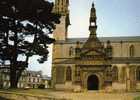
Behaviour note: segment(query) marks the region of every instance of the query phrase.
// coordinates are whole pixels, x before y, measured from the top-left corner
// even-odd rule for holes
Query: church
[[[69,4],[69,0],[55,0],[55,4],[54,11],[62,15],[61,20],[60,18],[61,23],[57,25],[56,24],[56,29],[54,32],[54,37],[56,41],[53,46],[52,56],[52,88],[56,90],[82,91],[89,91],[87,90],[100,91],[108,90],[115,91],[140,91],[140,51],[139,53],[140,47],[140,36],[126,37],[97,37],[97,32],[96,34],[97,26],[96,19],[97,21],[96,11],[94,3],[92,4],[90,13],[89,24],[89,30],[90,34],[88,38],[68,38],[68,33],[67,31],[70,24],[69,15],[69,10],[68,8]]]

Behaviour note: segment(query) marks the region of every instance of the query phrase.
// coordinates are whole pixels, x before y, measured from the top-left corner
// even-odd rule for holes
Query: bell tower
[[[61,16],[60,20],[60,24],[56,25],[56,28],[53,34],[54,37],[56,41],[59,40],[66,40],[67,38],[68,33],[67,35],[68,27],[70,25],[69,14],[69,8],[68,10],[69,4],[69,0],[55,0],[54,12],[60,14]]]
[[[92,36],[96,37],[97,24],[96,23],[97,18],[96,15],[96,10],[94,6],[94,3],[92,3],[92,9],[91,7],[90,17],[89,21],[90,25],[89,27],[90,35],[94,35]]]

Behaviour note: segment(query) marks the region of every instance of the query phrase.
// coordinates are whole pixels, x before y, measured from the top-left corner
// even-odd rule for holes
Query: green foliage
[[[47,49],[48,47],[47,45],[52,43],[55,41],[54,39],[49,37],[48,34],[52,33],[55,28],[55,24],[60,22],[59,20],[60,16],[52,12],[53,7],[53,3],[49,3],[48,1],[44,0],[1,0],[0,3],[0,63],[3,65],[5,61],[9,61],[10,63],[11,80],[12,80],[17,83],[17,81],[22,71],[27,67],[28,67],[28,59],[34,55],[38,55],[41,57],[38,59],[39,63],[43,63],[47,60],[48,54],[49,53]],[[20,55],[22,55],[26,57],[25,61],[18,61],[19,54]],[[30,39],[26,38],[30,37]],[[45,31],[42,30],[47,30]]]

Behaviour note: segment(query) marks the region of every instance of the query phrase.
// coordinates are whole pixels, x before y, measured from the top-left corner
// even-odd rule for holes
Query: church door
[[[97,76],[96,75],[92,75],[88,77],[87,84],[87,89],[90,90],[98,90],[99,88],[99,81]]]

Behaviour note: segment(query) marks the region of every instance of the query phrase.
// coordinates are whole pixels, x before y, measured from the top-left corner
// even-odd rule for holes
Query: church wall
[[[75,53],[75,44],[58,44],[54,45],[53,59],[54,58],[66,58],[64,59],[69,58],[70,58],[74,57]],[[71,46],[73,49],[72,53],[73,52],[71,55],[69,55]]]
[[[118,80],[113,81],[115,80],[113,80],[112,83],[112,89],[115,90],[120,90],[118,91],[126,90],[126,68],[126,64],[114,64],[113,63],[112,68],[115,67],[119,68],[118,69]],[[125,70],[123,70],[124,68]]]
[[[129,71],[127,68],[127,64],[125,63],[119,64],[115,63],[117,64],[112,64],[112,66],[117,66],[118,68],[118,81],[113,82],[112,85],[112,89],[115,90],[119,91],[134,90],[132,89],[140,90],[140,82],[136,82],[135,76],[136,78],[135,72],[133,68],[129,68]],[[53,56],[53,62],[55,62],[64,61],[69,59],[75,57],[75,51],[76,43],[68,43],[63,41],[62,43],[57,43],[54,45]],[[135,48],[134,53],[134,57],[140,57],[139,48],[140,50],[140,42],[122,42],[124,43],[118,42],[111,42],[111,44],[113,48],[113,57],[130,57],[130,46],[133,45],[134,45]],[[67,66],[71,66],[73,71],[72,72],[72,81],[70,82],[66,82],[65,79],[63,84],[56,84],[55,87],[57,89],[61,89],[63,90],[69,88],[70,90],[78,88],[78,89],[81,87],[77,87],[79,86],[73,84],[73,83],[75,79],[75,73],[74,75],[75,68],[74,70],[75,66],[74,64],[69,64],[69,65],[64,63],[63,66],[65,69],[66,71]],[[71,46],[72,48],[73,46],[73,54],[71,55],[69,55]],[[136,68],[136,66],[140,65],[140,64],[129,64],[132,65]],[[53,64],[53,66],[58,67],[58,65],[57,64]],[[106,41],[104,44],[106,48]],[[80,47],[82,47],[83,44],[82,43]],[[132,74],[133,74],[135,75],[130,75]],[[128,73],[129,75],[127,75]],[[65,75],[64,77],[66,77]],[[126,71],[123,71],[124,70]]]
[[[111,44],[113,48],[113,55],[111,56],[116,57],[120,57],[122,55],[121,52],[121,48],[120,43],[111,43]]]
[[[134,47],[134,56],[132,57],[140,57],[139,48],[140,50],[140,42],[124,42],[126,43],[122,42],[124,43],[111,43],[111,44],[113,48],[113,57],[130,57],[130,46],[133,45]]]
[[[140,82],[136,84],[136,89],[140,91]]]
[[[112,89],[117,90],[123,91],[121,90],[126,91],[131,91],[129,90],[139,91],[140,89],[140,81],[138,80],[137,80],[136,76],[137,78],[136,71],[136,70],[138,66],[139,68],[140,64],[113,64],[112,67],[112,69],[115,65],[118,69],[118,80],[116,81],[112,81]]]
[[[113,67],[117,67],[118,69],[118,73],[117,71],[118,74],[117,76],[118,78],[119,79],[114,81],[112,78],[112,89],[114,90],[118,90],[116,91],[120,90],[118,91],[126,90],[126,68],[124,72],[123,69],[127,67],[126,66],[125,64],[113,64],[112,67],[113,70]]]
[[[70,47],[71,47],[75,48],[76,44],[56,44],[54,47],[55,51],[53,53],[53,58],[61,58],[65,59],[74,57],[74,53],[71,57],[69,54]],[[122,47],[120,43],[112,43],[113,49],[113,57],[130,57],[129,52],[129,48],[132,44],[132,43],[124,43],[123,42]],[[140,43],[133,43],[134,46],[135,46],[135,57],[140,57],[140,55],[137,54],[139,54],[138,51],[140,47]],[[117,66],[120,68],[125,65],[119,66],[121,65]],[[119,76],[119,80],[121,80],[121,77],[120,79],[121,76]],[[61,61],[62,61],[62,59],[58,59]],[[121,72],[122,71],[118,72],[121,73]]]
[[[53,76],[53,80],[54,88],[57,90],[65,90],[65,89],[69,90],[73,90],[74,89],[74,85],[73,85],[75,78],[75,65],[71,64],[57,64],[59,65],[55,65],[53,68],[54,71],[55,69]],[[71,69],[71,80],[68,80],[66,79],[67,75],[66,77],[67,73],[67,68],[70,67]],[[59,69],[63,69],[63,71],[61,70],[60,72]],[[58,79],[59,82],[57,82]]]
[[[140,48],[140,42],[136,42],[138,43],[134,43],[136,44],[134,45],[136,49],[135,50],[135,57],[140,57],[140,50],[139,52]]]
[[[113,48],[113,57],[130,57],[130,46],[133,45],[134,47],[134,56],[132,57],[140,57],[139,48],[140,50],[140,42],[122,42],[124,43],[116,42],[112,42],[111,44]],[[53,54],[55,59],[56,58],[69,58],[74,57],[74,53],[75,53],[74,51],[73,54],[71,56],[69,55],[70,47],[73,47],[73,52],[75,48],[76,47],[76,43],[71,44],[69,43],[70,44],[66,43],[61,43],[63,44],[59,43],[61,44],[56,44],[54,48],[56,50]],[[103,44],[106,46],[106,43]],[[82,43],[81,46],[82,48]]]
[[[72,58],[75,56],[75,51],[76,43],[70,43],[65,42],[61,43],[57,43],[55,44],[53,49],[55,49],[53,53],[53,59],[55,58],[59,58],[54,60],[53,61],[53,62],[57,61],[60,62],[58,61],[63,61],[67,59]],[[111,44],[113,48],[113,57],[130,57],[130,46],[133,45],[134,45],[135,48],[134,53],[134,57],[140,57],[139,48],[140,50],[140,42],[122,42],[124,43],[116,42],[111,42]],[[130,72],[127,72],[123,73],[123,67],[126,72],[127,68],[124,67],[126,67],[126,63],[122,64],[116,64],[118,63],[112,65],[112,66],[116,65],[118,68],[118,80],[117,82],[113,82],[112,86],[113,86],[112,88],[116,89],[120,90],[118,89],[134,88],[139,89],[140,87],[140,82],[135,82],[136,87],[129,87],[126,85],[130,84],[130,82],[127,81],[127,76],[126,78],[127,74],[126,76],[127,73],[130,74]],[[73,55],[69,55],[69,52],[71,47],[73,47]],[[74,80],[74,71],[72,76],[73,76],[72,80]],[[67,87],[66,86],[70,84],[68,83],[64,85],[63,86]],[[65,63],[63,66],[67,67],[67,66]],[[131,77],[133,78],[132,82],[133,81],[134,81],[134,78],[135,77]],[[104,44],[106,48],[106,43],[104,43]],[[57,66],[55,63],[54,65],[57,67]],[[129,75],[129,76],[133,76],[134,75]],[[132,74],[135,72],[131,72]],[[128,69],[130,70],[131,70],[133,69]],[[82,43],[81,46],[82,48]],[[137,66],[140,64],[136,65]],[[132,83],[131,81],[131,85]]]
[[[65,40],[66,38],[65,30],[66,32],[66,30],[64,26],[65,24],[65,20],[66,16],[62,16],[60,19],[61,23],[56,25],[56,29],[54,30],[53,35],[56,40]]]
[[[75,63],[73,58],[75,57],[75,49],[77,44],[79,46],[77,43],[80,42],[80,46],[82,48],[82,45],[86,42],[86,38],[85,40],[83,39],[80,40],[80,38],[76,40],[77,39],[68,39],[67,34],[68,27],[70,23],[69,20],[69,12],[68,8],[69,4],[69,0],[55,0],[55,3],[54,12],[58,13],[62,15],[60,19],[61,24],[56,25],[56,29],[54,31],[53,35],[56,40],[56,41],[53,46],[53,50],[52,57],[53,55],[52,66],[52,84],[53,88],[58,89],[63,89],[61,90],[70,89],[80,89],[80,87],[76,86],[74,83],[76,79],[75,72],[76,72],[76,68]],[[123,37],[118,38],[120,37],[113,38],[109,37],[111,38],[101,38],[105,48],[107,47],[107,39],[111,41],[110,42],[112,47],[112,53],[108,53],[113,55],[110,55],[114,58],[112,61],[112,66],[112,67],[116,66],[117,68],[117,76],[116,80],[113,80],[112,87],[115,90],[124,90],[139,89],[140,91],[140,79],[138,82],[136,79],[136,67],[139,66],[140,66],[140,61],[135,61],[135,59],[131,59],[134,61],[129,61],[133,63],[127,63],[128,59],[126,58],[133,58],[140,57],[140,52],[139,54],[140,46],[140,42],[137,37],[129,38],[131,37],[125,38],[123,41]],[[94,22],[96,27],[96,10],[94,7],[94,5],[92,5],[91,13],[90,16],[90,26],[92,26],[91,23],[92,22]],[[86,73],[84,72],[81,74],[86,76],[79,76],[81,77],[83,82],[80,84],[84,84],[85,89],[87,85],[87,78],[85,81],[85,77],[87,77],[89,73],[89,71]],[[71,81],[66,79],[67,72],[67,68],[68,68],[70,67],[72,71],[71,74]],[[104,79],[104,75],[100,75],[98,76],[98,73],[96,73],[98,77],[99,77],[101,82],[100,84],[103,83]],[[90,31],[92,32],[95,31],[93,32],[97,31],[91,27],[90,27]],[[92,62],[88,61],[89,62],[83,62],[90,65],[91,64],[92,66]],[[121,60],[115,61],[113,63],[113,60],[116,58]],[[127,61],[124,61],[124,64],[121,58],[125,58],[124,59],[122,59]],[[131,46],[131,51],[130,49]],[[90,70],[92,69],[87,69]],[[127,40],[128,38],[128,42]],[[136,38],[136,42],[135,40]],[[73,63],[72,61],[73,59]]]

